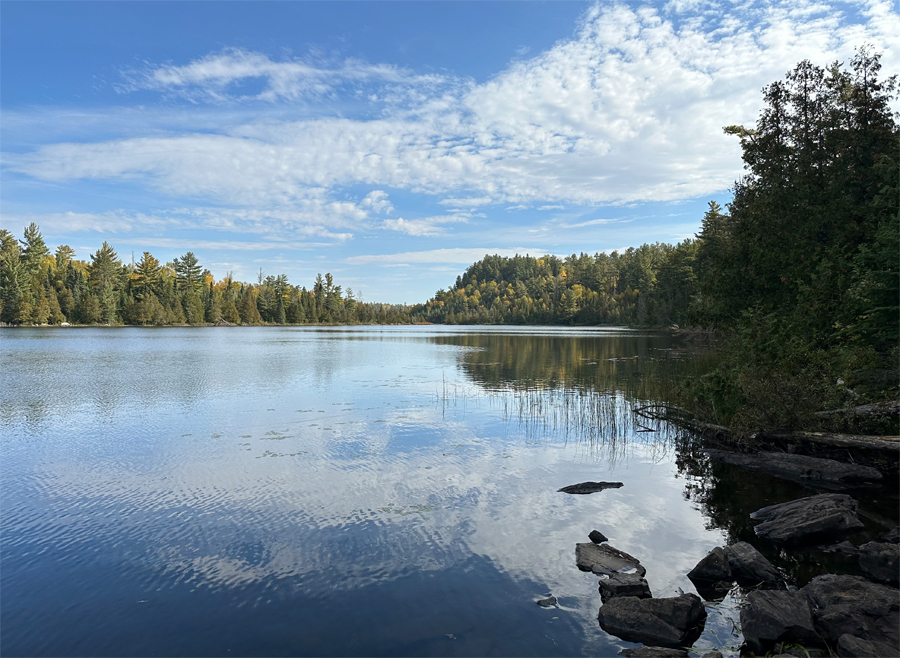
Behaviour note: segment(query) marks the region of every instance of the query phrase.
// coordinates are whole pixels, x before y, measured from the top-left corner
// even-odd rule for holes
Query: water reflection
[[[641,426],[629,410],[645,399],[648,364],[672,359],[673,339],[640,331],[409,328],[339,328],[28,330],[3,334],[2,441],[2,588],[0,653],[40,655],[378,655],[615,655],[624,644],[597,628],[597,579],[574,567],[574,545],[598,528],[619,548],[640,558],[655,596],[693,590],[685,573],[732,529],[720,518],[744,512],[718,502],[727,494],[701,459],[690,457],[667,425]],[[625,487],[586,496],[559,495],[557,488],[583,480],[621,480]],[[726,617],[708,624],[707,645],[731,632]],[[552,593],[561,607],[545,610],[533,602]]]

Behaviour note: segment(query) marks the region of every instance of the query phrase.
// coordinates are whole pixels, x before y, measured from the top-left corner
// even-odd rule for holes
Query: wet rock
[[[556,596],[551,596],[551,597],[543,599],[536,601],[537,605],[544,607],[551,607],[556,606],[558,602]]]
[[[900,544],[876,542],[869,542],[859,547],[859,564],[864,573],[873,580],[897,586],[900,573]]]
[[[652,598],[652,594],[646,580],[637,574],[620,574],[616,573],[599,581],[599,590],[602,602],[605,603],[614,598],[620,596],[631,596],[639,598]]]
[[[707,614],[699,597],[693,594],[684,594],[678,597],[654,599],[640,599],[636,597],[617,597],[601,606],[598,616],[599,624],[603,630],[624,640],[643,643],[650,646],[679,647],[690,646],[702,633]]]
[[[687,575],[698,589],[703,588],[708,591],[711,585],[718,583],[730,583],[736,579],[741,585],[753,586],[761,584],[772,587],[782,584],[781,574],[757,549],[745,542],[739,542],[724,549],[716,547]]]
[[[750,517],[763,521],[753,529],[757,535],[778,543],[791,544],[810,543],[824,539],[840,539],[864,527],[857,514],[858,504],[853,498],[844,494],[820,494],[813,496],[762,508],[753,513]]]
[[[653,647],[643,646],[643,647],[624,649],[618,653],[629,658],[689,658],[689,654],[686,650],[663,647]]]
[[[833,460],[788,453],[770,452],[762,452],[754,454],[746,454],[717,450],[706,450],[711,458],[752,470],[761,471],[782,478],[809,484],[841,488],[867,482],[879,482],[883,476],[877,469]]]
[[[883,542],[896,544],[900,543],[900,528],[896,527],[882,534],[877,540]]]
[[[727,582],[731,582],[732,578],[731,569],[728,563],[728,559],[723,548],[716,547],[705,557],[687,574],[689,579],[693,581],[700,581],[704,583]]]
[[[570,494],[590,494],[612,488],[619,488],[625,485],[620,482],[584,482],[578,484],[570,485],[559,489],[558,492],[562,492]]]
[[[814,612],[816,628],[822,637],[832,645],[836,644],[841,636],[848,634],[868,641],[881,642],[897,647],[900,641],[900,590],[871,582],[859,576],[825,574],[812,579],[801,591],[809,599]]]
[[[646,574],[646,570],[640,563],[638,559],[622,551],[615,549],[607,544],[580,543],[576,545],[576,564],[581,571],[591,571],[598,574],[635,573],[642,577]]]
[[[724,551],[732,575],[740,584],[750,586],[757,585],[761,583],[767,586],[773,586],[781,584],[782,578],[779,572],[758,550],[748,543],[744,542],[739,542],[727,547]]]
[[[702,655],[701,658],[723,658],[723,655],[718,651],[712,651]]]
[[[900,657],[900,650],[896,647],[884,643],[869,641],[847,634],[840,637],[837,643],[837,654],[843,658],[867,658],[876,657],[881,658],[896,657]]]
[[[598,544],[608,541],[608,538],[600,532],[596,530],[592,530],[589,534],[588,537],[593,543]]]
[[[805,646],[822,644],[816,632],[811,608],[805,594],[795,591],[770,591],[751,591],[746,598],[746,606],[741,609],[740,616],[741,626],[746,645],[755,653],[761,655],[780,643],[798,643]]]
[[[850,542],[845,540],[845,541],[827,546],[820,547],[820,550],[826,553],[835,553],[850,556],[857,556],[859,553],[859,549]]]

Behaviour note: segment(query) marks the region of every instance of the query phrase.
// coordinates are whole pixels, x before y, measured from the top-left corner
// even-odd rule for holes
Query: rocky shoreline
[[[707,617],[706,606],[722,600],[736,585],[742,598],[739,617],[744,640],[740,650],[741,656],[785,656],[900,657],[900,533],[896,526],[857,546],[849,541],[865,526],[859,515],[858,502],[845,491],[879,484],[883,477],[877,469],[826,459],[776,453],[749,455],[710,449],[709,458],[800,482],[829,491],[761,508],[750,514],[757,539],[780,551],[811,550],[839,554],[856,563],[858,575],[842,573],[819,574],[798,589],[787,574],[773,565],[757,548],[745,541],[713,549],[686,575],[698,592],[654,599],[639,559],[606,543],[608,538],[597,529],[589,533],[590,543],[576,543],[576,567],[598,576],[601,602],[597,618],[601,629],[623,640],[646,645],[622,650],[620,654],[636,658],[692,656],[691,645],[702,635]],[[605,488],[594,482],[559,489],[571,493]],[[702,658],[721,658],[721,652],[702,653]]]

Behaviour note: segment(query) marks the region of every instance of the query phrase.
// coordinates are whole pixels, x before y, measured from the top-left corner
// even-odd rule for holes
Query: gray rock
[[[620,482],[585,482],[560,488],[557,492],[562,492],[570,494],[590,494],[612,488],[619,488],[625,485]]]
[[[623,649],[618,653],[629,658],[689,658],[689,653],[685,650],[663,647],[655,647],[641,646],[643,647]]]
[[[894,528],[880,535],[877,541],[896,544],[900,543],[900,528],[894,526]]]
[[[719,547],[715,547],[712,551],[697,564],[687,575],[693,581],[703,581],[704,583],[725,582],[731,582],[733,579],[731,571],[725,551]]]
[[[690,646],[702,633],[707,614],[699,597],[692,594],[684,594],[678,597],[654,599],[641,599],[634,597],[616,597],[601,607],[598,614],[598,621],[603,630],[624,640],[643,643],[651,646],[680,647]]]
[[[873,580],[897,586],[900,582],[898,578],[900,574],[900,544],[876,542],[869,542],[859,547],[859,564],[864,573]]]
[[[646,580],[635,573],[636,574],[613,574],[608,578],[604,578],[599,581],[599,590],[602,602],[605,603],[614,598],[620,596],[633,596],[639,598],[652,598],[652,594]]]
[[[588,537],[593,543],[598,544],[608,541],[608,538],[600,532],[596,530],[592,530],[589,534]]]
[[[758,585],[761,583],[767,586],[775,586],[782,583],[782,576],[778,571],[758,550],[748,543],[744,542],[739,542],[725,548],[724,552],[732,575],[740,584],[750,586]]]
[[[723,656],[719,651],[715,650],[710,652],[709,652],[702,655],[701,658],[723,658]]]
[[[599,574],[627,573],[634,569],[633,573],[642,577],[646,574],[646,570],[637,559],[606,544],[578,543],[576,547],[576,564],[581,571],[592,571]]]
[[[536,601],[537,605],[544,607],[552,607],[557,605],[557,599],[554,595],[550,597]]]
[[[710,457],[716,460],[767,473],[782,478],[809,484],[841,488],[860,483],[881,481],[883,476],[877,469],[838,461],[795,454],[774,452],[761,452],[752,455],[718,450],[706,450]]]
[[[780,643],[799,643],[805,646],[822,644],[816,632],[809,602],[803,593],[795,591],[754,591],[747,594],[745,607],[740,610],[741,626],[746,645],[755,653],[761,655]]]
[[[858,503],[852,498],[844,494],[820,494],[813,496],[762,508],[753,513],[750,517],[763,521],[753,529],[757,535],[783,544],[796,544],[809,543],[826,539],[840,539],[864,527],[857,514]]]
[[[846,541],[826,546],[820,547],[820,550],[826,553],[836,553],[851,556],[857,556],[859,553],[859,549],[850,542],[845,540]]]
[[[879,642],[869,641],[847,634],[840,637],[837,643],[837,654],[843,658],[893,658],[900,657],[900,650],[895,646]]]
[[[900,644],[900,590],[874,583],[857,576],[826,574],[813,579],[801,591],[809,600],[813,608],[818,632],[828,643],[835,644],[841,636],[848,634],[868,641],[881,642],[896,646]]]

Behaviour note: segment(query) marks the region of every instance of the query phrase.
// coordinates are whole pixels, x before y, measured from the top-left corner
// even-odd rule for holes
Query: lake
[[[2,359],[0,569],[2,655],[80,656],[381,655],[613,656],[629,645],[599,629],[597,577],[575,568],[575,545],[597,528],[612,545],[641,559],[654,597],[696,591],[685,575],[714,546],[753,537],[746,514],[760,506],[806,494],[801,486],[706,463],[673,427],[641,420],[631,410],[647,401],[649,372],[696,353],[668,334],[606,328],[400,327],[110,328],[4,330],[0,336]],[[741,641],[734,595],[708,605],[709,619],[697,646],[732,651]],[[769,557],[804,580],[819,568],[817,558],[789,558],[760,545]],[[560,487],[588,480],[622,481],[625,486],[588,495],[558,493]],[[553,594],[559,606],[544,609],[534,602]]]

